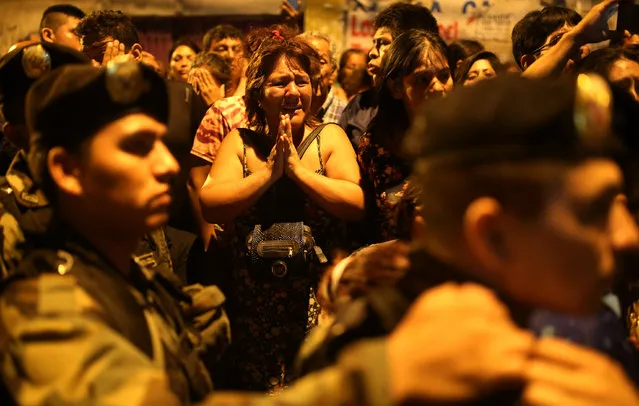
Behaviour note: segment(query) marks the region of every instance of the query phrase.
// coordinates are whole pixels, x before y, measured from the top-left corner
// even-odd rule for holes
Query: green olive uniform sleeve
[[[102,309],[78,286],[74,277],[46,274],[39,277],[15,281],[5,288],[0,299],[0,366],[5,385],[19,405],[157,405],[180,404],[170,390],[164,370],[159,365],[114,331],[104,322]]]

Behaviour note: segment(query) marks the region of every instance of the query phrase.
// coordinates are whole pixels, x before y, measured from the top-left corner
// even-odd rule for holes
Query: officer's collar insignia
[[[591,74],[579,74],[577,81],[574,116],[574,123],[580,138],[587,143],[600,143],[610,137],[611,133],[612,115],[611,111],[612,101],[612,94],[610,89],[603,78],[597,75]]]
[[[136,62],[130,61],[113,63],[107,67],[106,78],[106,88],[110,97],[114,102],[125,105],[135,102],[147,89],[147,87],[141,67]]]
[[[48,52],[43,48],[41,44],[28,47],[24,49],[22,56],[22,65],[26,76],[32,79],[37,79],[51,70],[51,58]]]

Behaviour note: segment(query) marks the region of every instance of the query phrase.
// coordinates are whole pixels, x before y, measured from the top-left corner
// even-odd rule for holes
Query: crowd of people
[[[201,45],[180,38],[170,49],[167,66],[144,48],[131,18],[116,9],[86,13],[70,4],[53,5],[43,13],[39,40],[20,41],[0,59],[0,108],[3,124],[0,145],[0,398],[1,405],[88,404],[139,405],[357,405],[424,404],[639,406],[639,62],[639,29],[608,30],[609,11],[618,6],[639,16],[639,7],[621,0],[603,0],[582,17],[571,9],[552,5],[526,14],[512,29],[513,63],[504,61],[476,40],[461,40],[448,45],[439,35],[437,19],[424,6],[403,2],[393,3],[376,14],[371,49],[340,51],[329,35],[300,29],[295,11],[286,3],[282,24],[243,31],[230,25],[217,25],[204,35]]]

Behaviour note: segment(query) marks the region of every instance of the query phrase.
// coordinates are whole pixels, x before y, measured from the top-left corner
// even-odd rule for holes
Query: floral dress
[[[365,191],[368,210],[368,225],[373,228],[370,232],[371,240],[367,243],[375,243],[387,241],[397,238],[396,208],[408,186],[408,178],[412,171],[412,165],[401,158],[394,155],[383,146],[372,141],[370,132],[366,132],[360,139],[357,157],[361,172],[363,186]]]
[[[231,321],[232,343],[221,365],[224,370],[235,369],[237,374],[227,388],[274,393],[289,385],[294,378],[293,365],[299,349],[310,329],[317,325],[320,308],[315,296],[315,288],[320,276],[319,270],[302,279],[266,282],[252,278],[247,268],[246,257],[246,238],[256,225],[273,222],[294,222],[301,221],[310,226],[317,245],[323,249],[327,256],[330,250],[329,241],[339,232],[341,223],[318,206],[292,181],[287,178],[282,178],[260,198],[259,202],[236,219],[230,250],[233,264],[231,290],[226,292],[228,313]],[[326,175],[321,157],[320,136],[317,141],[321,167],[316,173]],[[246,163],[246,147],[245,143],[243,168],[244,178],[251,174]]]

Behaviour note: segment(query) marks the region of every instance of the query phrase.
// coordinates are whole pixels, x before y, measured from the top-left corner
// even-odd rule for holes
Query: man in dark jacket
[[[334,320],[304,352],[303,365],[307,371],[328,363],[346,345],[370,336],[382,336],[394,331],[398,322],[412,312],[406,310],[422,294],[440,285],[466,283],[482,285],[494,291],[504,305],[503,309],[520,331],[528,330],[541,337],[528,349],[523,375],[515,379],[486,380],[473,395],[480,404],[509,405],[524,399],[524,404],[639,405],[635,389],[621,366],[605,354],[632,357],[621,330],[621,348],[612,348],[616,343],[604,338],[597,318],[603,296],[611,288],[615,267],[612,236],[622,227],[635,227],[625,207],[616,200],[622,189],[622,173],[612,158],[619,144],[613,130],[612,93],[600,77],[580,76],[577,80],[566,78],[557,82],[538,82],[508,77],[461,91],[425,107],[406,140],[406,148],[415,158],[415,181],[423,188],[421,215],[426,227],[410,256],[411,267],[399,281],[341,307]],[[522,348],[505,340],[502,327],[455,308],[442,307],[440,317],[449,318],[451,332],[462,325],[479,323],[476,352],[483,353],[487,377],[496,368],[512,368]],[[463,342],[433,337],[422,345],[437,354],[458,354],[458,362],[462,362],[468,349]],[[561,340],[563,320],[570,317],[582,334],[570,338],[595,350]],[[451,365],[442,364],[437,375],[464,375],[454,360]],[[626,372],[632,373],[632,361]]]

